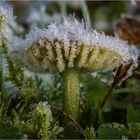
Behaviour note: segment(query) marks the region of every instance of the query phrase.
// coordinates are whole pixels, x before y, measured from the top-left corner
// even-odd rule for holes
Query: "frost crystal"
[[[60,72],[64,71],[68,67],[72,68],[73,67],[83,71],[92,71],[111,70],[127,63],[129,59],[133,59],[134,65],[135,66],[137,62],[138,53],[135,47],[129,45],[125,42],[121,40],[117,37],[112,37],[108,36],[103,33],[99,33],[94,30],[90,27],[84,23],[80,23],[75,19],[64,19],[64,22],[62,23],[51,24],[47,29],[37,29],[31,30],[29,34],[27,35],[25,40],[15,43],[19,45],[17,45],[16,49],[11,50],[10,56],[18,62],[22,63],[30,68],[31,70],[43,72],[50,71],[58,70]]]
[[[35,130],[37,130],[39,137],[41,137],[43,140],[44,138],[48,139],[49,137],[50,122],[53,120],[52,115],[52,111],[51,113],[50,107],[47,102],[39,102],[39,104],[38,104],[33,112],[33,125]]]
[[[13,21],[13,8],[9,5],[5,3],[7,2],[2,2],[1,0],[0,5],[0,50],[3,43],[4,42],[6,42],[10,40],[12,36],[12,31],[8,26],[8,22],[9,24],[12,19]],[[0,51],[1,53],[1,49]]]
[[[9,5],[4,2],[0,2],[0,25],[1,23],[5,24],[13,20],[14,16],[13,18],[13,8]]]

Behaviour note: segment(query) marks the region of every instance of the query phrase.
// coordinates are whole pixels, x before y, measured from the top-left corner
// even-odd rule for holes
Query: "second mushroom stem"
[[[79,112],[79,105],[80,89],[79,74],[78,70],[77,70],[73,68],[68,68],[68,70],[67,68],[63,74],[63,89],[64,87],[63,92],[64,90],[63,95],[63,107],[64,111],[76,120],[78,120]]]

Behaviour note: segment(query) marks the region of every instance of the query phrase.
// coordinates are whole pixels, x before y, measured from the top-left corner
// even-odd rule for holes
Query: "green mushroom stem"
[[[63,74],[63,108],[66,113],[76,120],[78,120],[79,112],[79,104],[80,90],[79,75],[79,73],[77,69],[71,68],[69,68],[65,70]]]

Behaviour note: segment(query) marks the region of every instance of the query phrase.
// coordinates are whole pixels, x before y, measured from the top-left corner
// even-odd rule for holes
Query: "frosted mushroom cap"
[[[67,68],[76,68],[80,70],[94,71],[111,70],[125,64],[128,60],[133,59],[135,66],[137,60],[138,54],[136,48],[131,46],[131,47],[125,42],[121,40],[117,37],[111,37],[107,36],[103,33],[99,33],[97,32],[87,25],[83,23],[81,23],[74,19],[65,19],[63,23],[52,24],[46,29],[35,29],[30,31],[25,40],[21,41],[15,41],[14,48],[11,48],[10,52],[10,56],[15,60],[23,64],[33,71],[44,72],[52,71],[56,71],[63,72]]]

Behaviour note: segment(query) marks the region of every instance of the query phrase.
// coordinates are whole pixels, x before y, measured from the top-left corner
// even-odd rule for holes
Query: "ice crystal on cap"
[[[59,72],[63,72],[66,68],[70,68],[74,67],[80,70],[95,71],[107,70],[111,70],[125,64],[132,58],[135,65],[138,56],[137,51],[135,47],[131,47],[125,42],[121,40],[117,37],[112,37],[108,36],[103,33],[99,33],[94,30],[90,27],[84,23],[80,23],[75,19],[69,19],[64,19],[63,23],[52,24],[46,29],[34,29],[27,35],[25,40],[21,44],[20,41],[16,48],[11,51],[10,55],[17,61],[21,62],[33,70],[42,72],[58,70]],[[21,57],[15,57],[16,54]]]

